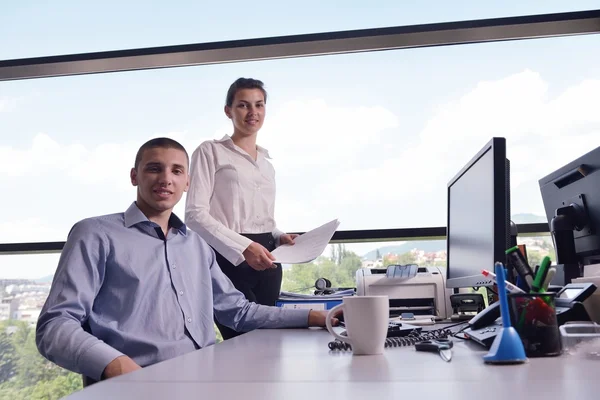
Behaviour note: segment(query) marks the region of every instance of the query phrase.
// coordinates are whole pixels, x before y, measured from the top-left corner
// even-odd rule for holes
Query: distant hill
[[[51,283],[54,275],[49,275],[47,276],[46,276],[36,279],[35,280],[36,283]]]
[[[546,216],[542,216],[534,214],[528,213],[523,213],[519,214],[516,214],[511,217],[512,221],[516,223],[516,224],[537,223],[546,223],[548,222],[546,218]]]
[[[429,241],[407,241],[401,245],[385,246],[378,248],[380,255],[383,256],[388,253],[401,254],[408,252],[415,248],[427,252],[434,252],[446,250],[446,240],[431,240]],[[365,260],[376,260],[377,248],[361,256]]]

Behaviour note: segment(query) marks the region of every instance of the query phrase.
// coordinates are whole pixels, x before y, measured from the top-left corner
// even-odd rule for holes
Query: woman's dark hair
[[[231,107],[236,93],[242,89],[260,89],[264,96],[264,102],[267,103],[267,93],[264,87],[264,83],[260,80],[249,78],[238,78],[235,82],[231,84],[227,93],[226,100],[226,106]]]

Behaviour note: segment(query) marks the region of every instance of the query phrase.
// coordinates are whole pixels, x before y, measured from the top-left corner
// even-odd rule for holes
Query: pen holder
[[[510,315],[512,324],[518,333],[524,346],[525,352],[528,357],[534,357],[557,356],[561,354],[562,348],[555,308],[555,293],[514,293],[509,295]]]

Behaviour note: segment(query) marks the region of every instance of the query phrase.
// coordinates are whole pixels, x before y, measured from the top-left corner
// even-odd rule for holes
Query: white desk
[[[455,339],[452,362],[446,363],[435,353],[418,352],[412,347],[386,349],[384,354],[379,356],[352,356],[350,352],[330,352],[326,344],[333,338],[323,329],[306,329],[302,330],[258,330],[208,348],[157,364],[132,373],[93,385],[68,397],[72,400],[87,399],[279,399],[377,399],[404,399],[408,396],[416,396],[415,400],[440,398],[445,400],[474,398],[490,400],[496,399],[509,400],[538,398],[583,400],[600,398],[600,361],[572,355],[564,355],[560,357],[530,359],[527,364],[508,366],[494,366],[483,364],[482,357],[486,350],[474,344]]]

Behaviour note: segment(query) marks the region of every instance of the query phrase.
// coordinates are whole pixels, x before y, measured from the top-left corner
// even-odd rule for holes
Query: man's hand
[[[308,320],[308,327],[312,326],[325,327],[326,325],[326,319],[329,311],[324,311],[310,310]],[[332,325],[336,327],[339,323],[339,319],[334,316],[332,319]]]
[[[289,245],[293,245],[295,244],[294,239],[300,235],[297,234],[284,234],[279,237],[279,241],[281,245],[287,244]]]
[[[102,374],[102,379],[108,379],[117,376],[132,372],[136,370],[141,369],[141,367],[133,361],[130,357],[126,356],[120,356],[115,359],[108,364],[104,370]]]
[[[260,244],[256,242],[252,242],[246,249],[243,253],[246,262],[255,270],[260,271],[276,267],[274,263],[275,257],[264,247]]]

